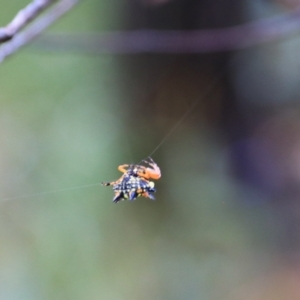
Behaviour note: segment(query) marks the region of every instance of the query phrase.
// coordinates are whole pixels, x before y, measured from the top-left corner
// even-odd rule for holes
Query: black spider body
[[[113,202],[117,203],[122,200],[128,199],[130,200],[134,200],[138,197],[142,196],[146,198],[155,199],[153,195],[156,191],[154,187],[154,182],[149,179],[158,179],[161,177],[161,173],[160,169],[156,163],[149,157],[148,160],[143,160],[144,163],[148,165],[148,167],[141,165],[132,165],[126,164],[118,166],[118,170],[124,174],[117,180],[109,182],[102,182],[102,185],[107,186],[112,186],[115,194]]]
[[[154,183],[150,181],[144,179],[138,176],[134,175],[130,173],[126,173],[125,175],[124,173],[122,180],[113,184],[113,189],[115,193],[115,198],[114,196],[113,202],[118,202],[125,199],[134,200],[138,197],[142,196],[146,194],[150,199],[154,200],[154,196],[152,194],[156,191],[154,187]]]

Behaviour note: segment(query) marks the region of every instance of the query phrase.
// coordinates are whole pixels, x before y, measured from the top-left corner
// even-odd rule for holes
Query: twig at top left
[[[20,10],[10,23],[5,27],[0,28],[0,43],[4,44],[0,48],[0,62],[23,46],[29,43],[60,17],[70,10],[79,0],[63,0],[59,1],[55,0],[34,0],[23,9]],[[54,6],[43,15],[39,17],[41,13],[51,6],[52,5]],[[54,1],[59,3],[54,5]],[[28,24],[32,22],[29,26]]]

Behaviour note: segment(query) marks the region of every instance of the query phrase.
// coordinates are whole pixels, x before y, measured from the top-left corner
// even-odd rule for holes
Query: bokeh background
[[[299,58],[300,40],[297,34],[240,50],[201,54],[92,54],[86,48],[71,50],[67,37],[59,52],[49,39],[46,47],[47,34],[60,35],[93,33],[114,30],[155,29],[195,29],[228,27],[290,12],[299,5],[299,1],[275,0],[230,0],[226,1],[190,0],[122,0],[104,1],[88,0],[83,2],[54,25],[43,37],[1,64],[0,99],[0,299],[11,300],[59,299],[166,300],[300,300],[300,188],[300,65]],[[157,182],[156,202],[142,198],[132,202],[112,203],[113,191],[96,183],[117,179],[120,175],[116,166],[125,163],[137,163],[155,150],[152,156],[161,168],[163,177]],[[28,1],[1,0],[0,25],[5,26]],[[169,136],[184,114],[197,101],[197,105]],[[210,88],[217,75],[219,80]]]

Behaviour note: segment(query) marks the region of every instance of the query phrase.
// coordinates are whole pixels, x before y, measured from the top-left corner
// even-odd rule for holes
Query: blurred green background
[[[119,55],[93,55],[78,51],[58,52],[50,47],[46,52],[33,43],[1,64],[0,97],[0,186],[1,190],[0,223],[0,299],[27,300],[41,299],[184,300],[225,300],[300,299],[299,228],[300,135],[299,110],[299,37],[295,36],[283,40],[228,53],[196,55],[153,54]],[[294,10],[294,1],[220,1],[214,5],[209,1],[83,1],[50,29],[51,34],[97,32],[105,30],[149,28],[193,29],[229,26]],[[161,168],[163,177],[157,182],[156,202],[142,198],[132,202],[112,203],[113,190],[95,184],[119,178],[118,164],[137,163],[153,151],[198,98],[199,105],[152,156]],[[28,1],[2,1],[4,8],[0,12],[1,26],[5,26]],[[207,96],[203,96],[219,69],[225,74]]]

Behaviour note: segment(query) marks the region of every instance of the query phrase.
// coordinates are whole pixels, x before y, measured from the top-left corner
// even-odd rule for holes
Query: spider
[[[140,165],[130,165],[126,164],[118,166],[118,170],[123,173],[124,173],[118,180],[110,182],[102,182],[102,185],[107,186],[113,186],[113,188],[115,195],[113,199],[113,202],[117,203],[122,200],[128,199],[130,200],[134,200],[138,197],[142,196],[154,200],[153,193],[156,191],[154,187],[154,182],[148,180],[151,179],[158,179],[161,177],[161,173],[160,169],[154,161],[149,157],[149,161],[143,160],[144,163],[149,165],[151,167],[147,167]]]

